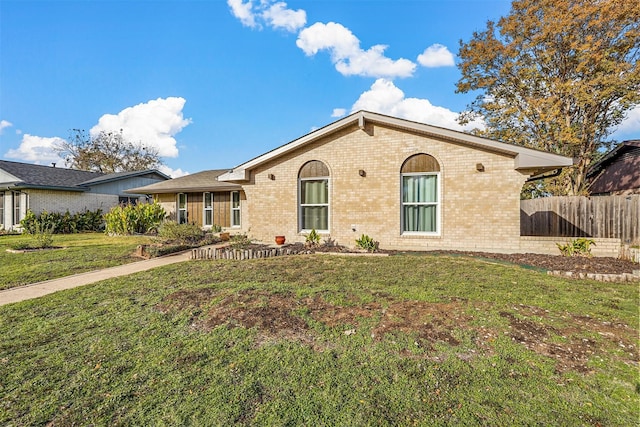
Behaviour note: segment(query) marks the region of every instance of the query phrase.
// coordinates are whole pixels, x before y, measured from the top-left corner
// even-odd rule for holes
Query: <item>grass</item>
[[[149,241],[147,237],[132,236],[118,237],[110,237],[100,233],[89,233],[87,234],[53,235],[53,246],[63,247],[65,249],[51,249],[22,253],[14,253],[6,252],[9,248],[19,246],[19,243],[29,243],[34,237],[27,235],[0,235],[0,289],[6,289],[36,282],[132,262],[138,260],[131,256],[136,246]]]
[[[319,426],[472,425],[635,425],[640,415],[640,383],[638,379],[638,283],[617,284],[560,279],[517,267],[458,257],[437,256],[347,257],[309,255],[246,261],[191,261],[61,292],[39,299],[0,307],[0,425],[315,425]]]

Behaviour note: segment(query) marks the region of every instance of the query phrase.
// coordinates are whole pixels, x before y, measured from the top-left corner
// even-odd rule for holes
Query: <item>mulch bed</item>
[[[459,256],[467,256],[476,258],[489,259],[551,271],[570,271],[576,273],[615,274],[632,273],[636,270],[640,270],[640,264],[625,260],[609,257],[584,257],[580,256],[568,257],[557,255],[549,255],[530,253],[519,253],[511,254],[464,251],[433,251],[428,253]],[[312,252],[353,253],[360,251],[339,245],[319,245],[313,248],[307,248],[303,243],[283,244],[284,248],[296,249],[300,251],[306,249]],[[377,252],[392,255],[402,253],[402,251],[381,250]],[[268,248],[268,245],[252,244],[251,247],[255,249]]]

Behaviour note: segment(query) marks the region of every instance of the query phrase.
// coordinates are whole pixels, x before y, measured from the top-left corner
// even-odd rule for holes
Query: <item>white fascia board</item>
[[[247,181],[249,178],[249,174],[248,169],[239,167],[230,171],[218,176],[217,180],[222,182],[233,181]]]
[[[550,153],[540,152],[533,150],[527,149],[527,151],[523,151],[516,156],[515,161],[515,169],[519,170],[528,169],[537,169],[541,168],[550,169],[571,166],[573,165],[573,159],[568,157],[558,155]]]

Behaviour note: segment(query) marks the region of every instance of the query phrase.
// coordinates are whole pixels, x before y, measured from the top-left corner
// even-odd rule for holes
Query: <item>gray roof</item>
[[[160,171],[153,169],[149,169],[151,170],[137,171],[119,172],[117,173],[105,174],[83,182],[79,185],[103,184],[104,183],[134,177],[152,175],[154,175],[161,180],[168,180],[172,178]]]
[[[0,170],[14,176],[17,180],[6,182],[0,182],[0,187],[11,188],[34,188],[51,189],[71,191],[87,191],[91,185],[101,184],[133,177],[148,175],[153,175],[161,179],[170,179],[168,176],[156,170],[151,170],[115,173],[111,174],[48,166],[0,160]]]
[[[126,190],[127,193],[146,194],[178,193],[185,192],[216,191],[230,191],[242,189],[240,185],[231,183],[218,181],[217,177],[229,171],[228,169],[219,169],[217,170],[208,170],[156,183],[141,187]]]
[[[84,191],[84,189],[77,186],[84,182],[105,175],[102,173],[39,165],[8,161],[0,160],[0,169],[18,178],[18,182],[12,182],[13,186],[18,187],[57,188]]]

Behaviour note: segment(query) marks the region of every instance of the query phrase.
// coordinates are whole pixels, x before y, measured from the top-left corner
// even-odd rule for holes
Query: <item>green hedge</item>
[[[94,211],[84,210],[86,211],[72,214],[67,210],[65,213],[51,212],[44,211],[37,215],[33,211],[28,210],[24,218],[20,222],[24,233],[35,234],[38,228],[41,230],[45,229],[57,234],[68,234],[82,232],[91,232],[102,231],[104,228],[104,217],[101,209]]]
[[[152,203],[142,203],[134,205],[130,204],[126,205],[120,205],[113,208],[104,216],[106,222],[105,233],[113,235],[143,234],[156,231],[166,216],[166,212],[157,202]]]

